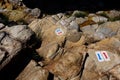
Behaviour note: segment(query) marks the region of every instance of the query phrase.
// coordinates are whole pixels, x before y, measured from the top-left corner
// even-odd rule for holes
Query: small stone
[[[6,29],[6,33],[7,31],[10,35],[12,37],[23,42],[25,42],[30,39],[33,34],[34,34],[31,29],[29,29],[27,25],[15,25],[17,26],[12,26]]]
[[[41,12],[40,9],[36,8],[32,9],[30,13],[32,16],[39,17]]]
[[[107,22],[109,20],[105,17],[101,16],[95,16],[91,18],[93,19],[92,20],[97,23],[100,22]]]
[[[104,13],[104,11],[99,11],[95,13],[99,15]]]

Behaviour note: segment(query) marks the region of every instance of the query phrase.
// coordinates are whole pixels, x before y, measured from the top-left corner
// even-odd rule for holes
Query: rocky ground
[[[53,15],[41,14],[40,9],[36,8],[32,9],[28,8],[23,4],[21,0],[0,0],[0,80],[120,80],[120,10],[99,11],[92,13],[85,11],[81,11],[77,10],[73,11],[69,11],[65,13],[58,13]]]

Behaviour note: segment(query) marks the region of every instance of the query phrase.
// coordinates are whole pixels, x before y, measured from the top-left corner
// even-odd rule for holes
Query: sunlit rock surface
[[[28,8],[24,1],[20,0],[0,0],[0,70],[1,68],[0,76],[0,80],[120,80],[120,11],[116,10],[103,11],[99,11],[91,13],[91,12],[77,10],[64,12],[64,13],[47,14],[41,13],[40,6],[33,9]]]

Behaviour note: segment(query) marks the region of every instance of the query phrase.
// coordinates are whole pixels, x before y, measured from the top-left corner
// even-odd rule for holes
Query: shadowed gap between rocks
[[[16,54],[16,57],[11,60],[11,62],[0,71],[0,80],[15,80],[16,77],[20,74],[23,69],[27,66],[31,59],[35,59],[33,57],[34,54],[32,54],[33,50],[31,49],[24,49],[26,50],[22,50],[17,56]],[[39,60],[41,60],[40,57]],[[37,59],[38,61],[38,56]]]
[[[86,61],[89,56],[89,54],[87,52],[83,61],[80,73],[80,78],[81,78],[83,73]]]
[[[40,9],[41,9],[42,12],[48,14],[54,14],[68,11],[81,10],[85,11],[94,12],[101,10],[107,10],[116,9],[120,9],[119,4],[116,4],[119,2],[116,0],[117,1],[113,0],[110,1],[106,0],[71,0],[67,1],[61,0],[51,0],[53,1],[45,0],[23,0],[23,2],[27,7],[32,8],[36,8],[36,7]]]
[[[49,72],[48,80],[54,80],[54,74],[50,73]]]

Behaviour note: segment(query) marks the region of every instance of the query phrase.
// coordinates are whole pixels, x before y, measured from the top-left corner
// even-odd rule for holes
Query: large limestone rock
[[[70,16],[61,13],[51,16],[49,15],[42,19],[36,19],[29,24],[29,28],[25,25],[20,25],[9,27],[5,27],[3,23],[0,26],[1,31],[0,34],[0,63],[3,63],[9,55],[13,55],[14,57],[13,53],[18,54],[23,48],[28,47],[28,43],[33,41],[35,39],[30,40],[32,39],[30,38],[34,36],[32,31],[34,31],[40,43],[37,43],[39,46],[32,49],[31,53],[32,53],[31,57],[35,57],[34,60],[30,60],[30,61],[20,74],[17,76],[16,80],[48,80],[120,80],[120,46],[119,48],[120,42],[120,21],[110,21],[108,17],[103,16],[97,13],[98,14],[91,13],[85,16],[86,17],[81,17],[75,16],[76,14],[79,15],[79,11]],[[31,13],[32,15],[39,16],[33,12]],[[38,9],[33,10],[36,12],[37,10]]]
[[[118,34],[120,26],[118,25],[120,25],[120,21],[116,21],[114,22],[108,22],[98,25],[99,24],[88,25],[81,28],[81,29],[83,32],[83,33],[86,37],[86,42],[89,43],[98,41],[102,40],[106,38],[109,38]]]
[[[75,79],[79,80],[80,76],[79,78],[80,73],[82,61],[84,58],[85,57],[81,54],[84,53],[86,49],[85,46],[77,46],[79,43],[81,36],[81,32],[79,31],[79,27],[77,23],[74,21],[74,17],[68,18],[63,17],[59,20],[54,22],[53,19],[55,16],[53,18],[49,17],[47,17],[43,19],[38,19],[32,22],[29,26],[37,35],[38,38],[42,41],[41,46],[41,47],[36,50],[41,57],[43,57],[44,60],[38,63],[46,69],[53,74],[55,79],[64,79],[62,80],[71,79]],[[75,42],[76,44],[75,46],[74,44]],[[60,18],[57,16],[56,16],[56,17]],[[59,33],[60,30],[60,35]],[[58,29],[58,33],[57,31]],[[72,46],[69,46],[70,45]]]
[[[37,63],[48,71],[53,74],[54,78],[53,80],[110,80],[108,79],[115,80],[119,79],[119,73],[120,57],[119,53],[120,49],[119,48],[120,42],[120,38],[119,34],[120,34],[119,29],[120,21],[116,21],[112,22],[107,20],[109,19],[100,15],[90,14],[85,18],[84,19],[80,18],[76,18],[75,16],[67,17],[64,15],[56,14],[58,15],[54,15],[51,17],[46,17],[42,19],[37,19],[32,22],[29,26],[36,34],[37,36],[41,41],[41,47],[37,49],[36,48],[36,52],[44,59]],[[97,56],[97,52],[100,52],[100,55],[102,52],[106,53],[108,59],[107,60],[99,61]],[[60,31],[61,31],[59,35],[56,31],[57,28],[59,32]],[[106,58],[105,53],[103,58]]]
[[[30,46],[28,42],[33,38],[34,32],[33,32],[25,25],[15,25],[17,26],[6,27],[0,30],[0,62],[1,66],[0,64],[0,69],[4,68],[14,57],[15,59],[15,56],[19,54],[21,50],[29,46]]]
[[[89,56],[86,61],[85,63],[85,67],[82,78],[84,80],[94,80],[103,78],[100,76],[104,76],[110,74],[108,73],[112,73],[113,76],[118,80],[120,79],[119,76],[119,70],[117,66],[120,64],[120,54],[119,54],[120,52],[118,44],[119,46],[120,44],[120,37],[116,36],[117,37],[108,38],[101,41],[97,43],[93,44],[92,43],[89,47],[88,45],[88,49],[87,54],[88,52]],[[92,66],[89,66],[90,65]],[[115,74],[117,75],[114,75]]]
[[[82,62],[84,58],[83,54],[82,56],[83,52],[81,51],[85,51],[85,46],[79,47],[75,47],[74,45],[74,48],[66,49],[65,48],[65,52],[63,52],[60,58],[56,60],[54,58],[54,61],[50,64],[47,66],[44,67],[49,70],[49,71],[55,75],[58,75],[59,78],[64,80],[69,79],[75,78],[76,77],[80,75],[80,73],[79,73],[81,69]]]
[[[53,21],[56,19],[53,17],[48,17],[41,19],[34,20],[30,25],[29,23],[29,27],[36,33],[38,37],[42,39],[43,42],[59,41],[63,42],[64,40],[64,38],[73,42],[75,42],[79,41],[79,40],[81,36],[81,34],[79,30],[79,26],[74,20],[73,22],[74,18],[74,17],[67,18],[63,16],[59,21],[55,20],[57,21]],[[60,32],[62,33],[58,34],[60,30]],[[47,36],[50,35],[52,36]]]

